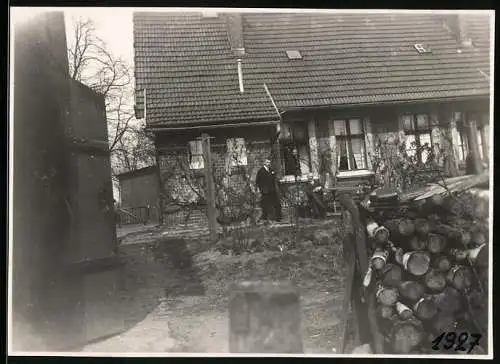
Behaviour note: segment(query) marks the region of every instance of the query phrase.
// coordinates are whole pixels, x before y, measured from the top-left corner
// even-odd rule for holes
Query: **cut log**
[[[433,299],[434,303],[440,312],[448,314],[453,314],[459,311],[462,307],[461,300],[461,296],[459,292],[455,289],[451,287],[446,287],[443,292],[439,293],[440,294],[433,295]]]
[[[451,267],[451,261],[445,255],[439,254],[434,256],[431,259],[431,265],[436,271],[441,272],[447,272]]]
[[[447,242],[444,236],[437,234],[432,233],[428,235],[428,239],[427,250],[432,253],[435,254],[443,252],[446,248]]]
[[[463,266],[455,265],[450,270],[447,275],[447,280],[450,285],[457,290],[461,291],[472,286],[472,274],[470,270]]]
[[[421,276],[425,274],[428,270],[430,266],[430,256],[428,253],[420,251],[412,251],[404,254],[403,259],[403,266],[405,270],[412,274],[416,276]]]
[[[370,258],[371,265],[375,270],[379,270],[383,269],[386,264],[387,260],[389,256],[389,252],[385,250],[381,249],[376,249],[373,254],[371,260]]]
[[[390,306],[392,306],[397,302],[399,293],[398,294],[398,289],[394,288],[385,287],[381,285],[380,284],[376,292],[376,298],[379,303],[383,305]]]
[[[383,305],[379,305],[377,308],[377,313],[379,316],[380,317],[384,319],[388,319],[393,316],[395,312],[393,307],[391,306]]]
[[[416,235],[413,235],[409,240],[409,245],[408,243],[409,249],[419,251],[417,250],[422,250],[426,249],[427,245],[427,241],[424,239]]]
[[[423,297],[418,301],[417,301],[413,307],[413,311],[416,317],[422,320],[429,320],[433,318],[438,312],[437,308],[432,299],[433,298],[427,297]]]
[[[441,292],[445,289],[447,282],[445,274],[442,273],[434,269],[430,269],[424,276],[424,280],[425,284],[431,291],[436,292]]]
[[[413,311],[406,305],[400,302],[396,302],[395,308],[399,318],[402,320],[407,320],[413,317]]]
[[[417,282],[413,281],[405,281],[400,284],[398,288],[399,295],[403,298],[411,302],[415,303],[424,295],[425,289],[423,285]]]
[[[471,232],[471,237],[472,243],[479,246],[487,243],[487,239],[486,235],[482,230],[480,227],[474,227],[472,231]]]
[[[488,300],[487,302],[488,297],[484,295],[479,291],[477,289],[473,289],[467,296],[472,307],[473,308],[480,310],[485,309],[487,310],[487,306]]]
[[[411,319],[409,320],[401,321],[397,321],[394,325],[392,331],[392,347],[395,353],[401,354],[408,353],[414,348],[419,345],[423,338],[423,328],[420,322]]]
[[[431,232],[442,235],[448,238],[448,239],[457,241],[462,246],[468,247],[471,243],[471,235],[469,232],[456,228],[450,226],[446,224],[436,224],[431,228]]]
[[[412,220],[404,218],[402,219],[395,219],[389,220],[384,223],[384,226],[388,229],[393,240],[399,240],[405,237],[411,236],[415,232],[415,228]]]
[[[414,220],[415,228],[415,232],[419,235],[423,237],[425,237],[430,233],[431,227],[429,223],[426,219],[420,218],[418,218]]]
[[[489,254],[489,250],[487,244],[483,244],[478,247],[473,249],[471,249],[467,250],[467,256],[472,265],[479,268],[487,268],[488,266]]]
[[[381,275],[381,281],[384,286],[389,287],[398,287],[399,285],[402,281],[402,269],[398,265],[392,264],[387,264],[381,272],[380,277]]]
[[[395,246],[393,242],[389,241],[388,244],[390,248],[393,253],[393,258],[395,262],[401,265],[403,265],[403,260],[404,252],[402,248],[398,247]]]
[[[371,238],[376,242],[381,244],[387,242],[389,237],[390,232],[387,228],[383,226],[379,226],[375,221],[371,220],[369,220],[366,226],[367,234],[370,238]]]
[[[432,319],[431,326],[433,330],[436,335],[439,335],[445,332],[454,332],[456,331],[457,323],[454,316],[449,314],[438,314],[433,321]]]
[[[455,261],[459,262],[463,262],[468,259],[471,264],[472,265],[479,268],[486,268],[488,265],[488,247],[484,244],[476,248],[464,250],[460,249],[450,249],[449,254]]]

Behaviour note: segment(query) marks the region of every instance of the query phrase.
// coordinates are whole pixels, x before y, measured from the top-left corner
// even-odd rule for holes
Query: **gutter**
[[[489,98],[490,96],[488,93],[483,95],[465,96],[442,98],[426,98],[415,100],[407,100],[393,101],[381,102],[357,103],[341,104],[317,105],[305,106],[290,108],[281,112],[280,116],[286,113],[298,111],[302,111],[324,109],[342,109],[356,107],[384,106],[396,105],[409,104],[418,104],[425,103],[430,101],[437,102],[467,101],[470,100]]]
[[[263,121],[239,123],[214,124],[189,126],[167,127],[169,126],[161,127],[146,127],[146,129],[153,132],[164,131],[172,131],[195,130],[213,129],[222,128],[230,128],[246,126],[276,125],[280,123],[279,119],[274,121]]]

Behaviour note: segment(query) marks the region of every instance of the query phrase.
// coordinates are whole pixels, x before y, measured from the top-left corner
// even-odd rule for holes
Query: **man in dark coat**
[[[261,203],[262,213],[261,220],[267,221],[271,213],[271,217],[274,209],[275,221],[281,221],[281,206],[277,189],[276,177],[275,173],[271,168],[271,163],[270,159],[266,159],[263,166],[259,170],[256,177],[256,184],[262,194]]]

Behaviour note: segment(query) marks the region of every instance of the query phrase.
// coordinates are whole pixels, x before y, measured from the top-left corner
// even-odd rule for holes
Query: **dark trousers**
[[[276,192],[270,192],[272,193],[262,194],[261,203],[262,214],[261,219],[264,220],[268,220],[269,216],[274,217],[275,220],[280,221],[282,217],[281,205],[278,196]]]

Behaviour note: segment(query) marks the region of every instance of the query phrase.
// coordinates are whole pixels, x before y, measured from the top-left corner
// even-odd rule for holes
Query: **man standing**
[[[267,221],[267,220],[274,209],[274,216],[276,221],[281,221],[281,206],[276,185],[276,177],[275,173],[271,168],[271,159],[266,159],[263,166],[259,170],[256,177],[256,184],[260,191],[262,196],[261,201],[261,205],[262,213],[261,220]]]

